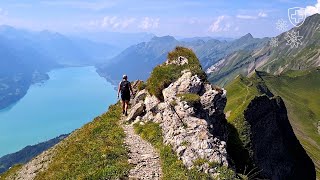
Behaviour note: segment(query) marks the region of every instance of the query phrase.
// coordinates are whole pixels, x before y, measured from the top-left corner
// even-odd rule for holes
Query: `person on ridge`
[[[125,116],[129,115],[127,113],[128,106],[130,99],[130,91],[133,96],[133,92],[131,84],[128,80],[128,79],[127,75],[123,75],[122,81],[119,84],[118,89],[118,93],[117,95],[119,99],[119,95],[121,91],[122,108],[122,112]]]

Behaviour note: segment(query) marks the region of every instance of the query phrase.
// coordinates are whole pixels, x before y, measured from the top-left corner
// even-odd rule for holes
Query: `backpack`
[[[130,89],[129,88],[130,82],[128,81],[122,81],[120,85],[120,88],[121,94],[126,94],[130,93]]]

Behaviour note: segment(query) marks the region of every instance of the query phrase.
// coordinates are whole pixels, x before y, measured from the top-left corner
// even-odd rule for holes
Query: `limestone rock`
[[[149,111],[158,105],[160,102],[155,96],[148,94],[145,99],[144,102],[144,103],[146,107],[146,111]]]
[[[171,102],[171,101],[176,99],[178,94],[193,93],[198,94],[201,90],[203,86],[203,83],[197,75],[191,75],[193,74],[189,71],[185,71],[181,77],[176,81],[163,90],[164,101]]]
[[[160,127],[162,128],[164,143],[171,146],[178,156],[183,162],[186,167],[190,169],[194,167],[194,162],[199,159],[204,159],[210,162],[214,162],[223,165],[228,166],[226,146],[225,142],[227,137],[226,126],[226,121],[223,112],[226,102],[225,90],[219,91],[215,90],[212,86],[203,82],[197,75],[193,75],[190,71],[186,70],[182,72],[182,76],[163,90],[164,102],[159,102],[156,98],[149,95],[148,94],[145,100],[146,107],[146,114],[141,118],[143,119],[160,123]],[[199,107],[195,107],[180,99],[177,94],[194,93],[199,95],[201,100]],[[207,165],[202,165],[201,168],[203,172],[207,172],[212,174],[217,171]],[[175,103],[171,103],[173,100]]]
[[[143,102],[140,102],[138,103],[132,107],[128,116],[126,120],[128,121],[132,121],[133,120],[138,116],[142,115],[144,112],[144,106]]]
[[[144,99],[145,99],[147,95],[147,91],[145,90],[146,89],[142,90],[138,92],[137,93],[131,103],[133,105],[134,105],[140,102],[140,101],[144,101]]]
[[[186,64],[188,64],[188,59],[186,57],[180,56],[176,59],[174,60],[167,60],[166,62],[167,66],[169,64],[181,65],[179,66]]]

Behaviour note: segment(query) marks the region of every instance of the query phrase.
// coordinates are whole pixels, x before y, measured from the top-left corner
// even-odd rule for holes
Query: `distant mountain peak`
[[[166,35],[168,36],[164,36],[158,37],[159,36],[155,36],[149,41],[176,41],[176,39],[172,36]]]
[[[310,16],[305,19],[312,19],[310,20],[315,19],[320,19],[320,14],[316,13],[316,14]]]
[[[306,19],[302,25],[301,26],[301,27],[305,26],[309,27],[313,27],[317,29],[318,31],[318,25],[320,21],[320,14],[315,14],[313,15],[312,15],[306,18]]]
[[[241,39],[253,39],[254,38],[251,33],[249,33],[240,38]]]

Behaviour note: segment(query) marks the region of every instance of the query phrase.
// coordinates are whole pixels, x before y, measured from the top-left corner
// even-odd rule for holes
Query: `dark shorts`
[[[121,97],[122,101],[130,101],[130,94],[128,93],[124,93],[126,94],[121,94]]]

